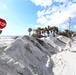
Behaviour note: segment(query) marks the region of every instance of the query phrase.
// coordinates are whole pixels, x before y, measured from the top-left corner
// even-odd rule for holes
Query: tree
[[[71,31],[67,29],[68,30],[65,30],[66,35],[67,37],[71,37],[72,35],[72,31]]]
[[[54,38],[56,33],[57,35],[58,33],[58,27],[54,26],[52,28]]]
[[[36,30],[37,35],[41,35],[41,28],[39,26]]]
[[[53,28],[54,27],[50,27],[49,29],[52,34]]]
[[[29,36],[31,35],[32,28],[28,28]]]
[[[48,37],[50,33],[50,31],[49,33],[50,29],[50,26],[48,26],[47,31]]]
[[[46,26],[44,29],[45,34],[46,33],[48,29],[47,28]]]
[[[41,30],[43,35],[45,36],[45,28],[42,28]]]

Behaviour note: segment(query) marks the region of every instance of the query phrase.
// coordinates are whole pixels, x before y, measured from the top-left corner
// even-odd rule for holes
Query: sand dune
[[[76,60],[75,62],[76,57],[75,52],[72,51],[73,48],[75,48],[75,44],[74,40],[73,43],[71,40],[71,39],[61,36],[63,37],[59,37],[57,38],[51,37],[39,39],[33,37],[23,36],[24,37],[20,37],[14,40],[15,39],[0,39],[0,75],[76,75],[75,70],[76,70],[75,68],[75,64]],[[70,49],[70,46],[68,45],[68,41],[71,41],[72,43],[73,45]]]

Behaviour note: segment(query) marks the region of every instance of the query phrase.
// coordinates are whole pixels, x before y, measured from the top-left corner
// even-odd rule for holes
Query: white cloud
[[[62,2],[66,4],[69,0],[53,0],[57,2]]]
[[[69,29],[69,23],[67,23],[60,26],[62,29]]]
[[[68,14],[69,13],[70,13],[72,17],[76,17],[76,4],[72,4],[69,8]]]
[[[56,12],[59,8],[58,6],[52,6],[52,9],[50,6],[46,11],[45,9],[41,11],[39,9],[37,13],[38,17],[42,17],[40,16],[51,14]]]
[[[50,12],[54,13],[55,12],[59,9],[59,7],[54,5],[53,7],[52,5],[52,8]]]
[[[66,7],[65,4],[58,6],[54,5],[50,7],[47,8],[49,9],[45,9],[41,11],[39,9],[37,13],[38,16],[37,23],[39,23],[45,26],[48,25],[52,26],[55,25],[59,27],[59,26],[64,29],[69,28],[67,26],[69,18],[67,17],[71,17],[73,21],[73,17],[74,19],[76,16],[76,3],[73,4],[70,0],[69,2],[65,0],[55,0],[58,1],[63,2],[67,4],[67,5]],[[67,2],[68,2],[69,3],[67,3]],[[76,23],[76,22],[75,21],[75,23]]]
[[[43,24],[45,24],[47,22],[47,18],[43,16],[39,18],[38,18],[37,22]]]
[[[35,28],[41,27],[43,26],[37,25],[35,25]]]
[[[55,2],[59,2],[61,0],[54,0]]]
[[[41,6],[45,6],[43,7],[50,6],[52,4],[52,0],[30,0],[35,3],[36,6],[40,5]]]
[[[75,30],[76,29],[76,25],[74,25]]]
[[[37,22],[45,25],[49,23],[50,25],[56,25],[65,22],[68,17],[68,12],[65,13],[65,11],[62,11],[60,14],[59,11],[55,12],[53,14],[50,14],[48,15],[48,14],[46,14],[47,12],[51,12],[51,10],[49,11],[47,10],[45,13],[44,11],[41,12],[39,11],[38,16],[40,16],[40,17],[38,17],[38,19]],[[46,16],[43,15],[46,14]],[[40,16],[41,15],[41,16]]]
[[[38,17],[40,17],[44,15],[45,14],[45,10],[41,11],[39,10],[37,13]]]

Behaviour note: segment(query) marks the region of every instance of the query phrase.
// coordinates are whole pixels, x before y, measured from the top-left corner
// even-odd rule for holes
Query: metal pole
[[[71,17],[69,17],[69,31],[70,29],[71,21]]]

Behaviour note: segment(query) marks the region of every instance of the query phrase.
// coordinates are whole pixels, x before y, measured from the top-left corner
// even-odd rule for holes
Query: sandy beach
[[[23,36],[21,37],[20,37],[16,39],[6,38],[0,39],[0,75],[76,75],[76,60],[75,62],[76,56],[75,50],[76,44],[76,40],[74,39],[73,41],[70,39],[62,36],[54,37],[51,36],[51,37],[39,39],[34,38],[34,37]],[[71,48],[67,42],[70,41],[72,45],[72,46]]]

